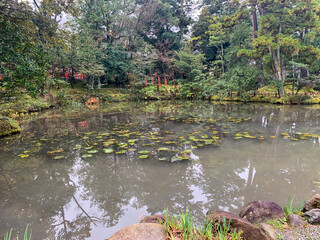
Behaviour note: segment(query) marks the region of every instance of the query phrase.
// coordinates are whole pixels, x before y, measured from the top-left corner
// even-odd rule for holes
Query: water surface
[[[253,200],[272,200],[284,207],[289,197],[295,196],[296,203],[320,191],[315,181],[320,181],[319,106],[285,106],[254,104],[221,104],[206,102],[145,102],[111,104],[92,110],[51,110],[36,117],[23,125],[22,134],[0,139],[0,232],[1,236],[11,228],[15,232],[23,232],[27,225],[32,229],[33,239],[105,239],[124,226],[139,222],[143,216],[160,213],[166,208],[173,213],[190,211],[197,223],[203,222],[205,211],[211,209],[224,210],[238,214],[242,206]],[[106,153],[102,149],[109,149],[113,153]],[[147,159],[140,159],[140,155],[146,155]]]

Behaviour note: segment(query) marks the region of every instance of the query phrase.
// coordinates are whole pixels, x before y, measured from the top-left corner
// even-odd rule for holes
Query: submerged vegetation
[[[14,237],[13,239],[12,234],[12,229],[9,229],[11,230],[7,233],[6,234],[3,239],[4,240],[18,240],[22,238],[19,238],[18,234],[15,239]],[[29,231],[28,226],[27,226],[24,233],[22,240],[30,240],[32,239],[32,235],[31,231],[29,234]]]

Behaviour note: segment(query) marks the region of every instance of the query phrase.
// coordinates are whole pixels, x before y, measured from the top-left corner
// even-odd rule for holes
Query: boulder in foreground
[[[306,218],[309,223],[312,224],[320,224],[320,209],[313,209],[309,211],[304,213],[302,216],[302,217]]]
[[[320,209],[320,194],[317,194],[305,202],[304,207],[304,211],[309,211],[313,209]]]
[[[259,223],[266,222],[270,220],[281,218],[285,218],[285,213],[283,210],[277,203],[269,201],[253,201],[244,206],[241,211],[239,215],[242,218],[247,220],[252,223]]]
[[[162,223],[166,221],[166,219],[165,215],[150,215],[152,216],[147,216],[143,218],[140,222],[141,223]]]
[[[135,224],[127,226],[121,229],[109,238],[109,240],[166,240],[166,231],[165,226],[155,223],[138,223],[140,224]]]
[[[234,231],[235,228],[237,232],[242,232],[241,237],[242,237],[247,240],[267,240],[269,239],[263,231],[258,227],[246,220],[228,212],[222,211],[208,211],[207,214],[207,219],[212,222],[213,225],[217,224],[221,224],[223,223],[223,219],[225,219],[227,224],[230,222],[230,231]]]

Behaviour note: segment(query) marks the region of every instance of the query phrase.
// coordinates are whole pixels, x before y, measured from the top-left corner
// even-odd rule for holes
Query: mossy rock
[[[0,116],[0,137],[1,137],[21,132],[21,129],[17,121],[14,120],[9,118]]]

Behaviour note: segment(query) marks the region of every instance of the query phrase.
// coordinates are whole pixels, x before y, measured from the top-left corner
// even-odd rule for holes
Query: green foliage
[[[285,218],[278,218],[280,219],[276,219],[267,221],[267,224],[272,225],[275,229],[279,229],[279,230],[283,231],[284,227],[288,226],[287,225],[287,219]]]
[[[177,227],[182,230],[182,239],[184,240],[188,239],[192,239],[193,238],[194,228],[193,224],[193,220],[189,213],[187,212],[184,214],[179,213],[179,220],[177,224]]]
[[[46,51],[43,45],[35,35],[36,28],[32,23],[30,18],[26,21],[20,20],[10,21],[11,19],[0,14],[0,74],[3,78],[0,83],[0,87],[4,87],[8,91],[7,94],[10,94],[18,88],[25,89],[34,95],[39,94],[39,88],[44,82],[46,78],[46,69],[47,65],[46,58]]]
[[[174,64],[178,71],[182,76],[183,77],[185,76],[187,81],[191,81],[195,80],[197,76],[199,76],[202,72],[204,67],[202,63],[204,60],[204,56],[201,54],[195,54],[190,48],[186,47],[186,48],[177,52],[176,53],[176,59],[174,60]]]
[[[311,96],[307,95],[295,95],[293,96],[289,96],[285,98],[285,101],[290,103],[291,104],[298,104],[298,105],[302,104],[306,104],[312,99]]]
[[[164,85],[159,87],[155,85],[152,85],[145,87],[137,91],[136,93],[138,97],[138,98],[142,99],[161,100],[159,99],[164,98],[171,97],[173,93],[174,94],[177,89],[173,86],[169,86],[171,85],[164,86]]]
[[[230,221],[227,223],[225,218],[223,218],[222,225],[220,224],[215,226],[215,230],[217,234],[216,234],[218,239],[221,240],[227,240],[231,238],[232,240],[235,239],[241,239],[241,232],[237,233],[235,228],[232,232],[230,228]],[[231,232],[231,235],[230,233]]]
[[[296,207],[293,205],[294,197],[294,195],[290,200],[290,197],[289,197],[287,205],[284,208],[284,212],[285,212],[287,216],[291,214],[301,214],[302,211],[304,207],[304,199],[301,203],[301,204]]]
[[[230,226],[230,222],[226,223],[225,218],[220,226],[220,224],[213,226],[212,222],[206,219],[202,226],[195,227],[191,215],[187,212],[183,214],[179,213],[179,218],[172,216],[170,219],[169,215],[168,210],[165,210],[165,217],[164,226],[166,227],[166,231],[171,240],[176,238],[183,239],[192,239],[196,240],[205,239],[234,240],[241,240],[241,232],[237,233],[235,228],[232,232]]]

